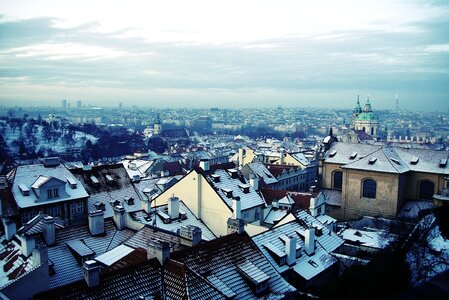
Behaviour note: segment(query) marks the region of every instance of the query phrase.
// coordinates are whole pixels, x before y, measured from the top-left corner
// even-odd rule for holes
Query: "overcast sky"
[[[150,1],[42,0],[38,1],[0,0],[0,104],[24,105],[59,105],[63,97],[73,103],[79,99],[85,104],[115,106],[120,103],[150,107],[273,107],[279,105],[286,107],[353,107],[358,93],[363,101],[369,93],[374,109],[393,109],[397,92],[401,107],[413,110],[444,111],[449,110],[449,1],[318,1],[260,1],[209,1]]]

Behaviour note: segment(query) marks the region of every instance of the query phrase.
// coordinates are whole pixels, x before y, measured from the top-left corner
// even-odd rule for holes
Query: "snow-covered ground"
[[[63,152],[67,151],[67,146],[64,141],[63,136],[62,129],[57,130],[55,134],[59,135],[57,139],[48,141],[44,136],[43,129],[43,125],[35,125],[35,136],[37,141],[36,145],[35,152],[39,151],[41,149],[47,149],[51,150],[55,152]],[[16,153],[19,151],[19,147],[12,142],[19,140],[22,136],[26,146],[28,142],[27,140],[26,127],[28,125],[24,125],[21,130],[18,128],[14,130],[9,126],[6,127],[4,134],[4,138],[9,147],[10,153]],[[73,148],[81,148],[88,139],[93,143],[96,143],[98,139],[95,136],[78,131],[73,131],[73,139],[74,141]]]

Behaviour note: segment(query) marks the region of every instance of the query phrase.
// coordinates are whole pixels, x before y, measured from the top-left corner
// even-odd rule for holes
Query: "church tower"
[[[158,113],[157,119],[154,125],[154,131],[153,131],[155,135],[159,135],[161,134],[163,129],[162,128],[162,123],[160,119],[160,115]]]
[[[377,116],[373,113],[371,104],[368,96],[365,104],[363,110],[361,108],[359,98],[357,98],[357,104],[354,110],[353,115],[353,129],[356,130],[363,131],[368,134],[374,137],[378,136],[379,125],[379,121]]]

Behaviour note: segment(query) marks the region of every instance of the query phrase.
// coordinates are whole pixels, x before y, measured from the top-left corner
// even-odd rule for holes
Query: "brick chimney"
[[[123,206],[119,205],[117,206],[115,206],[113,210],[114,210],[114,214],[113,218],[116,226],[118,229],[119,230],[121,230],[125,228],[125,209]]]
[[[147,243],[147,258],[148,260],[153,258],[156,257],[162,266],[170,257],[170,244],[167,242],[163,241],[159,239],[149,239]]]
[[[16,223],[12,220],[8,218],[7,219],[3,219],[2,218],[4,227],[6,240],[10,241],[14,236],[16,233]]]
[[[31,262],[34,267],[35,267],[48,263],[48,249],[46,246],[40,245],[33,249],[32,254],[32,258]]]
[[[297,239],[298,238],[290,236],[292,237],[287,237],[289,238],[285,240],[285,252],[287,256],[286,263],[290,266],[296,263],[296,249]]]
[[[95,210],[88,213],[88,222],[90,234],[93,236],[101,235],[105,233],[104,218],[104,212],[101,210]]]
[[[306,229],[305,234],[305,242],[304,240],[305,246],[305,251],[308,256],[313,255],[315,251],[315,228],[311,227],[312,228]]]
[[[168,210],[168,214],[172,220],[180,218],[179,217],[179,208],[180,204],[179,202],[179,198],[173,195],[173,196],[169,198],[167,204]]]
[[[97,261],[93,260],[89,260],[84,263],[83,268],[84,274],[84,278],[88,287],[90,288],[95,287],[100,285],[100,266],[99,266]]]
[[[238,197],[233,197],[232,202],[233,215],[233,219],[240,219],[241,217],[241,204],[240,197],[236,196]]]
[[[179,234],[181,238],[181,243],[188,246],[194,246],[199,243],[202,239],[202,232],[201,228],[198,227],[193,225],[186,225],[181,227],[179,231]]]
[[[47,245],[51,245],[55,244],[56,240],[55,231],[55,221],[53,217],[49,216],[47,216],[42,220],[43,222],[43,236],[45,241]]]

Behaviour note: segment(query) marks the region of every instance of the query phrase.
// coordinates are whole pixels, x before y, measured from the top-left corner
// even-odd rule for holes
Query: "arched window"
[[[429,199],[429,200],[433,199],[434,191],[434,184],[432,181],[426,180],[421,180],[419,186],[419,198],[422,199]]]
[[[364,179],[362,183],[362,197],[369,198],[376,198],[376,183],[374,180],[370,179]]]
[[[336,189],[342,189],[342,172],[340,171],[334,171],[333,174],[333,188]]]

